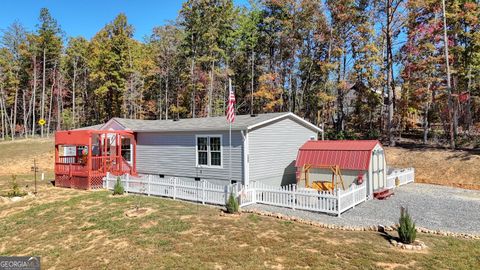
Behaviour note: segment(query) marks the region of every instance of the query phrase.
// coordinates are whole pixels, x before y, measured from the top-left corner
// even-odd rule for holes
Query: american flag
[[[227,121],[231,123],[233,123],[235,119],[235,109],[234,105],[236,102],[234,93],[232,89],[230,87],[230,92],[228,101],[227,114]]]

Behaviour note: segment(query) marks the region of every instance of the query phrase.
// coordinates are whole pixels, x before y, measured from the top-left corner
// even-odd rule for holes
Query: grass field
[[[161,198],[133,196],[112,197],[107,191],[80,191],[42,186],[39,196],[19,202],[0,205],[0,255],[41,255],[44,268],[69,269],[73,268],[94,269],[151,269],[168,268],[191,269],[258,269],[262,268],[281,269],[304,268],[347,269],[383,269],[406,269],[472,269],[480,265],[480,241],[419,234],[418,238],[429,246],[429,250],[420,252],[402,251],[391,246],[381,234],[372,232],[351,232],[325,229],[251,214],[244,214],[237,216],[222,216],[220,209]],[[132,209],[136,204],[148,210],[143,217],[127,217],[124,211]]]
[[[391,246],[382,234],[371,232],[352,232],[326,229],[252,214],[243,214],[236,216],[223,216],[218,208],[154,197],[129,196],[113,197],[107,191],[84,191],[56,188],[45,181],[39,183],[38,197],[31,197],[15,203],[0,203],[0,255],[38,255],[42,257],[43,269],[157,269],[161,268],[192,269],[291,269],[299,268],[336,269],[473,269],[480,265],[480,241],[419,234],[418,238],[428,245],[429,249],[419,252],[399,250]],[[33,179],[29,171],[30,166],[26,160],[32,159],[32,155],[50,157],[51,141],[45,140],[37,143],[33,141],[0,144],[0,162],[3,172],[0,176],[0,191],[8,191],[11,167],[17,166],[14,172],[19,172],[18,179],[24,189],[33,190]],[[136,205],[149,210],[137,217],[127,217],[124,212],[133,210]],[[45,170],[51,178],[51,169],[46,166]],[[18,164],[25,164],[25,170]]]

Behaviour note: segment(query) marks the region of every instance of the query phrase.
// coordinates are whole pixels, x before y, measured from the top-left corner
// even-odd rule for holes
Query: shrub
[[[124,193],[124,188],[121,182],[120,177],[117,177],[117,180],[114,186],[113,193],[113,195],[123,195]]]
[[[415,224],[410,215],[407,208],[402,207],[400,208],[401,212],[401,215],[399,221],[399,225],[398,229],[397,229],[400,240],[404,243],[409,244],[414,242],[416,238],[416,231]]]
[[[16,180],[16,175],[12,175],[11,178],[12,178],[11,185],[11,189],[8,193],[7,196],[10,197],[19,197],[24,196],[27,194],[21,190],[19,185]]]
[[[325,134],[326,138],[332,140],[355,140],[359,138],[357,134],[352,130],[346,130],[338,132],[334,130],[332,131],[327,131]]]
[[[239,210],[239,206],[238,201],[235,197],[233,193],[233,191],[230,195],[226,205],[227,212],[230,213],[237,213]]]
[[[380,132],[378,130],[374,129],[369,129],[371,130],[368,130],[364,137],[366,139],[378,139],[380,136]]]

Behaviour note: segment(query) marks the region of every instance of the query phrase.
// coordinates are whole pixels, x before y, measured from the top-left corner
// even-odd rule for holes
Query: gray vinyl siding
[[[216,183],[225,183],[229,177],[229,136],[228,132],[222,131],[212,132],[174,132],[170,133],[164,132],[159,133],[155,132],[137,132],[137,172],[144,174],[162,174],[166,177],[177,177],[187,180],[192,180],[197,177]],[[222,168],[201,168],[196,166],[196,135],[222,135]],[[232,131],[232,179],[239,182],[243,180],[243,138],[240,131]]]
[[[249,147],[249,181],[260,181],[266,184],[278,186],[290,184],[296,182],[295,171],[295,161],[299,148],[308,140],[313,136],[317,139],[317,132],[304,126],[289,118],[284,119],[250,131],[248,135]]]

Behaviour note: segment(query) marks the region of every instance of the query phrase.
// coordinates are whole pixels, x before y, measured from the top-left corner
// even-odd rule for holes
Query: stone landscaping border
[[[334,229],[346,231],[372,231],[379,232],[396,231],[397,226],[385,226],[381,225],[361,226],[347,226],[331,224],[327,224],[315,221],[300,218],[296,217],[290,217],[282,214],[262,211],[251,209],[242,209],[241,212],[244,213],[249,213],[256,214],[262,216],[266,216],[284,220],[297,222],[303,224],[311,225],[317,227],[330,229]],[[450,236],[458,238],[475,239],[480,240],[480,235],[477,235],[465,233],[460,233],[450,232],[438,230],[432,230],[420,227],[417,227],[415,231],[427,234],[446,236]]]
[[[418,251],[423,250],[428,248],[424,243],[423,241],[417,240],[410,244],[406,244],[401,242],[399,242],[393,239],[389,239],[390,243],[392,246],[407,250],[414,250]]]

